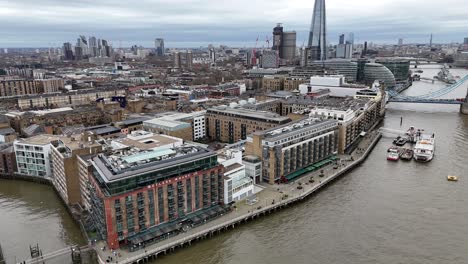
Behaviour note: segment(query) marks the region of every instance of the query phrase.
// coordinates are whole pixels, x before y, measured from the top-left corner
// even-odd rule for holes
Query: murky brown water
[[[159,259],[156,263],[167,264],[194,263],[247,263],[390,263],[468,263],[468,162],[468,117],[458,114],[458,106],[403,104],[389,104],[385,127],[399,129],[400,117],[404,118],[403,129],[413,125],[435,133],[437,137],[435,159],[427,164],[400,161],[396,163],[386,161],[386,150],[393,138],[384,137],[365,163],[304,203],[250,223],[236,229]],[[38,242],[44,251],[52,251],[68,245],[83,242],[78,229],[50,187],[29,183],[10,181],[0,181],[0,240],[8,260],[27,256],[29,245]],[[409,95],[420,95],[440,88],[445,85],[420,82],[405,92]],[[444,97],[455,98],[465,97],[467,85]],[[456,183],[446,181],[447,174],[460,175],[460,181]],[[437,73],[438,69],[424,69],[424,75],[431,77]],[[468,74],[466,70],[453,70],[454,76]]]
[[[240,227],[235,230],[197,244],[155,261],[160,264],[199,263],[251,264],[258,263],[278,264],[283,263],[410,263],[415,264],[468,263],[468,168],[468,117],[458,114],[458,106],[407,104],[389,104],[384,127],[400,129],[400,117],[404,117],[403,128],[413,125],[435,133],[437,137],[435,160],[426,164],[400,161],[396,163],[386,161],[386,150],[393,140],[390,136],[383,138],[365,163],[304,203]],[[421,95],[446,85],[420,82],[405,92],[409,95]],[[466,86],[446,96],[446,98],[457,98],[466,96]],[[447,174],[460,175],[460,181],[456,183],[446,181]],[[437,75],[438,69],[425,69],[424,75]],[[466,70],[454,70],[454,75],[468,74]]]
[[[52,187],[28,182],[18,181],[0,180],[0,242],[8,264],[22,261],[30,257],[29,246],[38,244],[44,253],[55,251],[66,247],[70,245],[85,243],[81,235],[79,228],[77,227],[53,190]]]

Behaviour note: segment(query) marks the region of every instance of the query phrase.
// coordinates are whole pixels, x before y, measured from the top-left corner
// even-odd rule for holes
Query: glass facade
[[[309,46],[311,50],[311,60],[319,60],[321,61],[326,60],[327,56],[326,29],[326,17],[325,0],[316,0],[315,2],[313,14],[311,23],[311,27],[309,37]]]
[[[375,63],[368,63],[365,65],[364,72],[364,76],[365,82],[367,85],[371,85],[377,80],[383,82],[386,88],[393,88],[397,85],[396,84],[395,78],[392,72],[386,67],[381,64]]]
[[[377,63],[381,64],[389,69],[394,75],[396,81],[405,81],[409,78],[410,74],[410,62],[409,60],[393,59],[377,59],[376,62]]]

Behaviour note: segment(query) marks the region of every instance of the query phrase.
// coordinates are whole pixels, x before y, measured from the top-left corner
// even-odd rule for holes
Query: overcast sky
[[[266,45],[265,40],[277,22],[283,23],[285,30],[296,30],[298,46],[307,41],[314,1],[312,0],[130,0],[0,0],[0,47],[40,47],[59,46],[68,41],[75,45],[78,35],[91,35],[111,41],[114,47],[125,46],[136,44],[151,48],[155,37],[164,37],[167,47],[191,47],[206,46],[208,43],[234,45],[239,47],[252,46],[259,35],[259,46]],[[355,42],[372,41],[378,43],[397,43],[399,37],[408,42],[429,42],[430,32],[434,34],[434,43],[451,42],[462,42],[464,37],[468,37],[468,0],[327,0],[327,21],[329,41],[336,44],[339,33],[355,32]]]

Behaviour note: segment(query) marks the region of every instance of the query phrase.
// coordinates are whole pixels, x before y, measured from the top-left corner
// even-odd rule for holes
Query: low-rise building
[[[283,90],[284,86],[284,80],[286,77],[287,76],[270,75],[268,76],[264,76],[262,80],[262,88],[265,90],[274,91]]]
[[[104,88],[102,89],[88,89],[75,91],[71,91],[66,93],[54,94],[49,94],[29,96],[18,98],[18,107],[21,109],[46,108],[53,108],[70,106],[74,106],[94,104],[97,99],[104,98],[111,98],[115,96],[126,96],[126,90],[121,88]]]
[[[10,178],[13,178],[15,173],[17,172],[17,168],[15,152],[12,143],[2,143],[4,144],[0,144],[0,175]]]
[[[306,83],[308,79],[304,78],[296,77],[288,77],[284,79],[283,88],[283,90],[288,91],[294,91],[299,89],[299,85]]]
[[[65,107],[61,108],[21,112],[19,111],[12,111],[5,114],[9,119],[12,126],[16,131],[20,132],[27,127],[34,124],[43,127],[46,133],[53,134],[62,134],[62,128],[69,126],[76,125],[93,126],[102,124],[104,120],[104,116],[103,112],[95,107],[80,107],[78,108]]]
[[[263,180],[271,184],[291,180],[307,172],[312,171],[323,164],[332,161],[338,152],[338,122],[334,120],[323,120],[315,118],[308,118],[287,125],[264,131],[255,132],[248,137],[245,149],[247,155],[254,155],[261,158],[263,172],[262,174]]]

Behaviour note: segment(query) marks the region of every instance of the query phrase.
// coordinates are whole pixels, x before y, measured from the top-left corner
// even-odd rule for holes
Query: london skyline
[[[41,47],[60,46],[63,42],[72,41],[79,35],[95,35],[110,40],[115,48],[121,44],[125,47],[136,44],[150,47],[154,47],[154,38],[161,37],[165,39],[168,47],[190,47],[205,46],[211,43],[241,47],[254,45],[258,36],[261,48],[267,35],[269,36],[274,25],[279,22],[284,24],[285,29],[297,31],[297,44],[307,43],[311,17],[314,1],[295,0],[291,1],[278,0],[272,3],[261,1],[250,2],[242,0],[235,3],[218,1],[214,5],[212,1],[187,1],[147,0],[139,1],[137,5],[130,3],[114,3],[108,0],[96,2],[81,0],[72,3],[55,0],[26,0],[19,2],[0,0],[0,22],[3,26],[0,30],[0,47]],[[340,33],[354,32],[356,44],[366,41],[392,44],[403,38],[406,43],[425,43],[429,41],[429,34],[434,33],[434,43],[461,42],[467,30],[463,26],[468,24],[467,12],[468,4],[453,0],[441,2],[435,1],[392,1],[386,0],[377,2],[365,1],[354,2],[338,0],[327,1],[327,18],[328,42],[336,43]]]

